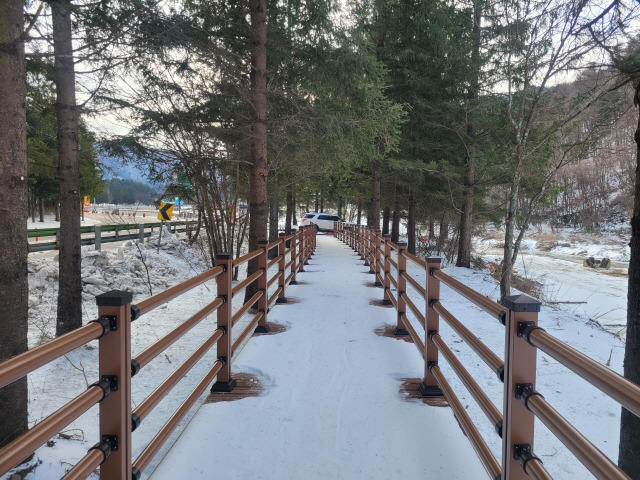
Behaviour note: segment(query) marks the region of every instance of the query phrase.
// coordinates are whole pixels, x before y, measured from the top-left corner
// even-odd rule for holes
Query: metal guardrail
[[[0,450],[0,475],[3,475],[94,405],[99,404],[100,430],[99,442],[62,478],[69,480],[87,478],[99,465],[101,480],[137,480],[185,415],[214,380],[211,392],[227,392],[233,390],[235,382],[231,374],[232,358],[242,341],[254,332],[268,332],[267,315],[273,303],[286,303],[286,286],[296,283],[296,274],[304,270],[304,265],[314,252],[316,244],[316,228],[302,227],[292,235],[280,238],[271,244],[261,243],[259,249],[235,260],[227,253],[217,255],[217,266],[199,275],[133,305],[131,292],[109,291],[96,297],[99,317],[83,327],[0,363],[0,389],[38,368],[97,338],[99,351],[98,380],[85,391]],[[217,298],[134,358],[131,353],[131,328],[134,320],[212,278],[217,282]],[[156,357],[214,311],[217,316],[217,327],[207,339],[141,403],[133,411],[131,403],[131,379]],[[217,360],[172,416],[134,461],[131,455],[132,433],[156,406],[202,358],[215,345],[217,349]],[[231,287],[234,267],[256,257],[259,262],[259,270],[236,288]],[[258,312],[232,344],[232,334],[234,321],[256,303]],[[234,294],[257,281],[257,293],[232,316]],[[273,248],[278,248],[278,271],[269,280],[268,255]],[[275,277],[279,283],[272,296],[268,298],[268,286]]]
[[[375,274],[376,286],[384,287],[383,304],[393,305],[397,312],[396,335],[410,335],[425,363],[425,373],[420,389],[423,396],[444,396],[451,406],[490,477],[506,480],[553,479],[533,452],[534,418],[538,418],[597,479],[630,479],[627,475],[553,408],[535,388],[537,349],[541,350],[615,400],[635,415],[640,416],[640,387],[554,337],[538,326],[539,301],[524,295],[504,297],[500,305],[439,270],[441,259],[434,256],[423,260],[407,252],[407,243],[392,244],[390,236],[368,227],[336,222],[334,229],[336,236],[354,249]],[[447,286],[497,320],[505,327],[505,354],[503,360],[494,353],[440,303],[440,285]],[[503,411],[500,412],[440,336],[439,323],[441,317],[496,374],[503,383]],[[503,442],[502,456],[496,459],[437,365],[441,353],[491,423]],[[410,276],[407,270],[407,259],[425,271],[424,284]],[[424,312],[420,311],[407,292],[407,282],[419,293],[424,305]],[[420,338],[407,316],[407,306],[424,329],[424,339]],[[391,285],[396,286],[396,295],[392,293]]]
[[[81,238],[81,245],[95,245],[97,250],[101,250],[101,244],[129,240],[138,240],[142,241],[153,234],[154,228],[159,228],[163,225],[160,221],[155,223],[129,224],[101,225],[81,227],[80,234],[85,234],[94,233],[94,237]],[[28,230],[28,238],[36,238],[38,241],[29,243],[29,252],[36,252],[54,250],[60,249],[60,232],[59,228],[47,228],[45,229],[32,229]],[[188,225],[194,225],[197,221],[177,221],[175,222],[166,222],[165,225],[174,233],[181,233],[187,231]],[[40,241],[39,238],[54,237],[54,241]],[[114,235],[103,235],[112,231]],[[134,231],[136,233],[128,233]]]

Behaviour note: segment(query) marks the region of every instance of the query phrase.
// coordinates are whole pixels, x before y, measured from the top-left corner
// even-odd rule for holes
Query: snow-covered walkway
[[[416,378],[422,376],[422,361],[413,344],[375,335],[374,330],[395,323],[394,310],[371,305],[368,301],[381,298],[381,291],[366,285],[373,279],[357,255],[332,236],[318,236],[318,247],[305,272],[298,274],[300,284],[287,288],[287,296],[298,301],[274,307],[268,320],[287,326],[283,333],[254,337],[234,362],[233,373],[252,373],[259,378],[265,388],[261,396],[236,401],[204,404],[151,476],[153,480],[185,478],[192,479],[330,479],[481,479],[487,476],[469,442],[460,429],[449,408],[427,406],[421,402],[404,400],[399,392],[402,378]]]

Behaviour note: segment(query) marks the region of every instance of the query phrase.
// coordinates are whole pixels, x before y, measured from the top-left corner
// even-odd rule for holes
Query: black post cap
[[[427,257],[426,260],[427,263],[436,263],[440,264],[441,262],[441,257],[437,257],[433,256],[435,257]]]
[[[131,303],[133,296],[132,292],[117,290],[113,290],[96,296],[96,306],[122,306]]]
[[[540,312],[541,306],[541,302],[533,298],[523,294],[515,295],[503,297],[501,302],[503,306],[514,312]]]
[[[399,247],[405,247],[407,246],[407,242],[398,242],[397,245]]]
[[[266,240],[259,240],[258,243],[260,245],[264,245],[270,243]]]
[[[218,253],[216,256],[216,260],[228,260],[232,259],[232,254],[230,253],[226,253],[226,252],[224,253]]]

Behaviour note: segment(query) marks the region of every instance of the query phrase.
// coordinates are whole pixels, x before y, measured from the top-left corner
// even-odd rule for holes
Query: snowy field
[[[544,251],[531,244],[523,257],[528,272],[535,272],[555,294],[555,301],[586,301],[586,304],[544,304],[539,323],[550,333],[618,372],[622,370],[623,345],[617,325],[624,324],[624,304],[626,300],[626,277],[581,267],[582,250],[599,249],[617,263],[625,261],[625,243],[582,245],[570,243]],[[93,295],[115,288],[134,291],[134,302],[148,297],[150,285],[154,293],[186,279],[206,268],[199,255],[182,240],[163,234],[163,246],[157,255],[154,237],[140,249],[130,242],[99,252],[83,246],[84,315],[87,322],[97,316]],[[538,354],[538,391],[606,454],[616,460],[620,407],[545,355]],[[30,401],[30,422],[36,423],[64,404],[96,380],[97,341],[29,375]],[[87,412],[64,432],[64,438],[58,437],[37,451],[32,465],[38,464],[26,479],[58,479],[97,441],[97,407]],[[57,266],[55,256],[49,252],[29,256],[30,286],[30,346],[46,341],[54,331]],[[215,298],[215,285],[211,282],[137,320],[133,326],[134,356]],[[133,404],[134,408],[216,327],[213,315],[203,322],[136,376],[133,381]],[[137,456],[216,358],[214,350],[189,374],[174,393],[165,399],[134,433],[133,457]],[[496,321],[473,306],[461,301],[458,295],[443,286],[441,302],[501,357],[504,346],[504,328]],[[538,421],[535,450],[555,478],[579,480],[592,477]],[[442,322],[441,335],[502,411],[502,385],[486,365]],[[442,369],[496,455],[500,455],[501,443],[490,424],[445,363],[441,362]],[[487,272],[447,267],[443,271],[496,300],[500,289]],[[356,307],[350,295],[350,283],[355,290],[372,279],[365,273],[349,277],[342,288],[343,294],[324,300],[337,309],[347,312]],[[496,239],[483,241],[477,252],[490,259],[497,256]],[[420,375],[422,365],[418,353],[414,352],[411,362],[399,373]],[[374,329],[387,322],[389,310],[381,309]],[[371,299],[381,298],[382,290],[369,288],[370,298],[362,298],[363,306]],[[248,350],[239,356],[239,365],[244,364],[254,346],[250,343]],[[366,413],[370,403],[364,396],[356,408]],[[330,236],[319,236],[320,246],[336,241]],[[307,287],[305,291],[322,296],[321,289]],[[423,278],[424,272],[409,269],[416,279]],[[270,385],[276,374],[267,372],[265,382]],[[408,442],[421,442],[422,438],[408,438]],[[292,411],[292,417],[299,418],[303,413]],[[288,351],[291,357],[300,358],[295,351]],[[574,250],[556,253],[555,248]],[[444,474],[433,478],[455,478]],[[275,432],[274,443],[278,444],[279,435]],[[395,478],[386,475],[368,478]],[[245,429],[236,429],[240,436]],[[561,261],[560,254],[569,258]]]

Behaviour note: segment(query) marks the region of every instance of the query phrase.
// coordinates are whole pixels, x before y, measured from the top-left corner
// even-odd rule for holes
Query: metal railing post
[[[296,229],[292,229],[291,232],[293,236],[291,240],[291,249],[292,247],[291,254],[292,265],[291,267],[293,275],[290,284],[293,285],[297,284],[296,277],[297,272],[298,268],[297,249],[297,241],[299,233]]]
[[[383,286],[379,279],[381,271],[380,267],[381,263],[381,256],[380,251],[382,242],[381,229],[376,229],[374,233],[375,237],[375,246],[374,244],[375,252],[375,273],[376,277],[375,279],[374,286]]]
[[[423,381],[420,385],[420,391],[423,396],[434,397],[439,397],[444,395],[431,371],[431,367],[438,365],[438,349],[436,345],[432,340],[432,334],[439,332],[439,314],[434,310],[433,305],[439,301],[440,291],[440,280],[436,278],[433,274],[436,270],[440,270],[441,262],[441,258],[437,257],[428,257],[426,260],[426,290],[425,303],[426,307],[425,318],[425,372]]]
[[[534,415],[524,404],[520,399],[529,392],[535,392],[536,370],[536,357],[537,349],[528,344],[525,339],[519,335],[525,328],[537,325],[541,302],[525,295],[503,297],[501,304],[508,310],[505,321],[504,397],[502,435],[503,442],[502,455],[502,478],[509,480],[524,480],[529,478],[519,461],[520,457],[517,452],[523,449],[534,452]]]
[[[101,226],[97,225],[96,224],[94,231],[94,238],[95,250],[100,251],[101,249]]]
[[[109,382],[111,393],[99,403],[100,440],[110,445],[111,452],[100,468],[100,478],[104,480],[128,480],[132,479],[131,454],[131,436],[132,426],[131,403],[131,311],[132,293],[115,290],[96,296],[99,317],[109,322],[111,331],[99,339],[99,379]]]
[[[217,294],[218,298],[222,298],[224,302],[217,310],[217,327],[223,331],[223,336],[218,340],[217,347],[217,356],[224,364],[217,376],[216,382],[211,389],[212,392],[231,392],[234,388],[236,384],[236,380],[231,377],[232,339],[232,290],[233,262],[232,255],[228,253],[219,253],[216,257],[216,263],[224,267],[224,271],[217,279]]]
[[[281,290],[275,303],[286,303],[287,299],[285,295],[286,281],[285,267],[286,263],[285,254],[286,247],[286,243],[284,239],[285,234],[280,232],[279,237],[280,242],[278,246],[278,257],[279,255],[278,267],[280,275],[278,282],[278,285]]]
[[[115,227],[115,240],[118,241],[119,239],[119,227],[117,224]]]
[[[144,230],[144,224],[140,224],[139,227],[139,243],[144,243],[145,239]]]
[[[384,287],[383,296],[383,305],[391,305],[392,303],[389,296],[390,286],[390,268],[391,268],[389,260],[391,255],[391,236],[392,235],[388,234],[383,235],[384,249],[384,268],[383,289]]]
[[[397,263],[398,267],[397,272],[397,324],[394,331],[394,335],[408,335],[409,333],[404,325],[401,317],[406,314],[406,302],[403,297],[406,292],[406,280],[403,275],[406,270],[406,258],[403,254],[407,249],[407,242],[398,242],[398,250]]]
[[[59,250],[61,241],[60,230],[57,230],[55,236],[55,248]]]
[[[265,240],[259,240],[259,247],[262,251],[258,258],[258,268],[262,270],[262,274],[258,279],[258,290],[262,291],[262,295],[258,300],[258,309],[262,314],[257,326],[255,329],[255,333],[269,333],[269,327],[267,324],[268,302],[267,280],[268,276],[267,270],[268,260],[269,262],[266,246],[269,242]]]

